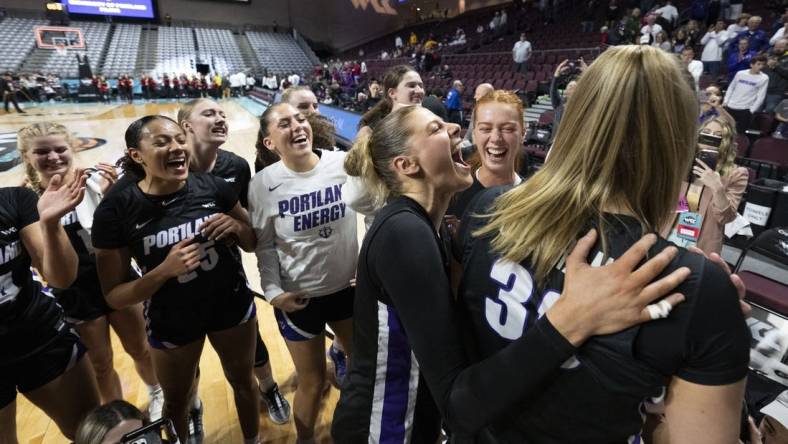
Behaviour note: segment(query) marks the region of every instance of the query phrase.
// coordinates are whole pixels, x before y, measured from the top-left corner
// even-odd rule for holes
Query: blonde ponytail
[[[389,190],[381,180],[375,168],[371,146],[372,131],[365,127],[358,134],[355,142],[345,158],[344,167],[347,174],[351,176],[360,178],[366,191],[371,198],[375,207],[379,207],[383,205],[390,194]]]

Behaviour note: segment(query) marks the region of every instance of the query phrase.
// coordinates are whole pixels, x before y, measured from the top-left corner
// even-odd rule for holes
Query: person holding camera
[[[563,98],[558,91],[558,82],[561,77],[570,77],[580,74],[587,68],[587,64],[581,58],[575,61],[571,61],[567,59],[561,62],[556,69],[550,85],[550,93],[551,103],[554,110],[554,114],[553,129],[551,137],[551,142],[555,139],[566,101],[570,98],[578,82],[574,78],[568,82],[564,90]]]
[[[663,227],[661,235],[681,247],[696,246],[708,254],[721,252],[723,240],[724,225],[736,219],[737,211],[748,182],[748,170],[733,163],[736,156],[735,130],[733,125],[723,117],[714,117],[703,123],[699,132],[696,156],[688,182],[682,184],[678,205],[670,225]]]

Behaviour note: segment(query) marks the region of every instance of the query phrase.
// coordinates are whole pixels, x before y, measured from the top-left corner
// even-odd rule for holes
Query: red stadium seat
[[[753,159],[774,162],[783,166],[788,166],[788,140],[765,137],[758,140],[753,145],[749,157]]]

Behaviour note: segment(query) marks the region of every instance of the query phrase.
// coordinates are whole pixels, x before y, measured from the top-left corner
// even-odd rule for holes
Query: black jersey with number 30
[[[35,353],[62,333],[66,331],[62,311],[52,298],[41,293],[41,285],[33,280],[31,272],[31,258],[25,248],[20,235],[22,229],[38,221],[37,195],[25,187],[0,188],[0,363],[7,364]]]
[[[673,376],[701,385],[724,385],[739,381],[746,376],[749,354],[748,333],[734,288],[723,269],[699,256],[682,249],[677,257],[663,272],[663,276],[683,266],[688,266],[693,272],[677,290],[686,295],[686,301],[675,308],[668,318],[646,323],[615,334],[591,338],[544,384],[544,388],[491,427],[501,443],[618,443],[635,442],[642,426],[641,402],[660,395]],[[464,272],[459,297],[468,310],[482,359],[496,353],[528,331],[560,296],[564,280],[562,265],[553,270],[543,284],[536,283],[528,259],[518,264],[500,258],[490,247],[492,236],[473,238],[469,236],[465,241],[463,264]],[[641,237],[641,225],[632,217],[605,215],[609,258],[619,257]],[[471,210],[477,214],[488,214],[498,190],[486,190]],[[588,258],[596,266],[613,259],[605,259],[599,243]],[[650,252],[650,257],[671,244],[661,238]],[[466,233],[471,233],[485,222],[475,217]]]
[[[128,247],[131,254],[144,273],[156,267],[164,261],[172,247],[179,242],[199,235],[202,223],[212,215],[230,212],[238,202],[236,194],[226,182],[209,174],[190,173],[185,186],[176,193],[160,196],[147,195],[141,191],[138,185],[131,185],[110,194],[104,198],[95,213],[92,237],[94,248],[113,249]],[[152,304],[188,304],[205,297],[249,292],[239,256],[232,251],[238,247],[221,242],[210,241],[201,238],[201,265],[194,271],[169,280],[152,297]]]

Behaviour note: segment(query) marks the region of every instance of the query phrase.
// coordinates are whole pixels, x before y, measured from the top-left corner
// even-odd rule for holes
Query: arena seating
[[[293,72],[297,72],[301,73],[310,72],[312,68],[312,64],[303,50],[292,36],[285,34],[265,32],[249,31],[246,34],[253,49],[263,67],[278,75],[287,74]]]
[[[8,17],[0,23],[0,39],[3,43],[3,49],[0,53],[0,70],[4,71],[9,70],[16,71],[35,45],[34,32],[34,26],[46,25],[48,21],[41,19],[32,19]]]
[[[103,67],[102,74],[109,77],[115,77],[127,73],[132,73],[136,67],[142,27],[137,25],[117,24],[105,58]]]
[[[234,73],[248,68],[245,64],[239,48],[232,33],[226,29],[217,29],[195,28],[199,57],[202,62],[211,64],[216,71],[222,74],[229,73]]]
[[[159,75],[175,73],[195,73],[196,53],[194,34],[192,28],[178,27],[160,27],[158,31],[158,37],[156,61],[154,72]]]

